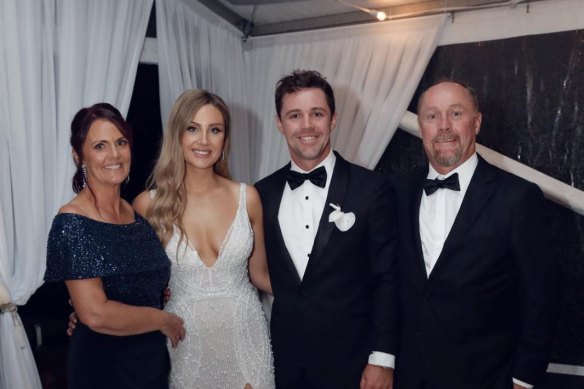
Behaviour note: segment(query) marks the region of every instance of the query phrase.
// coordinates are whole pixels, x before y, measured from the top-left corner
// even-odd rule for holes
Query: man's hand
[[[360,389],[393,389],[393,375],[394,369],[370,364],[367,364],[363,372],[362,377],[360,383]]]

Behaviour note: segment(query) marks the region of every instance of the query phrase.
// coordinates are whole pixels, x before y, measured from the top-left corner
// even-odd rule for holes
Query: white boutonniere
[[[329,222],[334,222],[338,229],[344,232],[350,229],[354,225],[356,218],[353,212],[346,213],[342,212],[340,206],[331,203],[329,204],[334,210],[329,216]]]

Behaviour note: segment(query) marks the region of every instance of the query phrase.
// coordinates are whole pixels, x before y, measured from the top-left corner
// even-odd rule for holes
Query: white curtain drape
[[[275,126],[274,87],[279,78],[295,69],[314,69],[324,74],[334,88],[337,106],[337,126],[332,135],[333,147],[349,160],[369,168],[374,168],[394,133],[410,102],[426,67],[436,47],[447,18],[443,15],[429,17],[331,29],[255,38],[251,39],[244,56],[246,72],[249,81],[248,88],[255,96],[248,102],[253,113],[249,127],[261,129],[251,134],[252,154],[259,157],[254,160],[252,176],[254,180],[265,176],[284,164],[289,158],[285,141]]]
[[[241,33],[220,19],[203,6],[179,0],[156,0],[161,108],[164,123],[167,119],[173,100],[186,88],[199,88],[210,89],[224,98],[230,107],[233,115],[232,145],[230,166],[235,179],[250,183],[270,173],[288,160],[288,153],[283,137],[276,131],[273,95],[276,80],[298,68],[318,70],[328,78],[335,90],[338,115],[337,128],[333,134],[333,144],[346,158],[369,168],[375,167],[405,112],[428,62],[436,47],[447,18],[445,15],[358,26],[254,38],[242,45]]]
[[[1,216],[6,229],[0,229],[0,302],[4,309],[0,316],[0,389],[25,388],[41,388],[29,346],[18,316],[14,310],[17,305],[23,305],[41,284],[44,273],[46,240],[50,223],[59,206],[71,199],[70,181],[74,170],[68,143],[70,120],[81,107],[105,100],[119,108],[123,115],[127,112],[132,94],[135,76],[153,0],[1,0],[0,5],[0,182],[0,200]]]
[[[0,136],[2,156],[0,198],[0,249],[0,345],[0,388],[40,388],[41,384],[20,318],[15,310],[17,305],[23,305],[41,283],[44,256],[41,248],[46,238],[46,223],[45,200],[42,193],[44,178],[42,155],[44,135],[42,129],[45,124],[42,115],[43,90],[47,85],[42,83],[43,66],[49,59],[42,47],[51,32],[51,26],[45,22],[51,17],[52,6],[50,2],[8,0],[0,2]]]
[[[249,112],[246,108],[250,96],[246,90],[241,35],[235,28],[198,3],[184,0],[156,0],[158,53],[159,63],[160,94],[162,121],[165,126],[172,105],[177,97],[185,90],[193,88],[206,89],[221,96],[229,106],[232,118],[231,133],[231,150],[229,154],[229,166],[235,179],[250,183],[251,159],[247,125]]]
[[[55,207],[71,199],[70,181],[74,171],[69,145],[70,123],[73,116],[80,108],[99,102],[108,102],[118,108],[123,115],[127,115],[132,95],[136,74],[153,0],[57,0],[54,23],[56,27],[54,36],[56,59],[52,76],[56,81],[55,100],[56,105],[49,113],[56,112],[55,131],[51,137],[57,149],[57,157],[56,166],[47,173],[49,177],[59,171],[55,193],[57,200],[56,204],[48,204],[50,219],[55,214]],[[137,133],[141,129],[134,129]]]

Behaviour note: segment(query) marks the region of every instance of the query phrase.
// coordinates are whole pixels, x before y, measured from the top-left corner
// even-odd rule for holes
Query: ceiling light
[[[335,0],[338,2],[361,11],[369,14],[375,17],[380,21],[384,21],[387,17],[386,13],[382,11],[378,11],[371,9],[359,6],[355,4],[350,3],[343,0]]]

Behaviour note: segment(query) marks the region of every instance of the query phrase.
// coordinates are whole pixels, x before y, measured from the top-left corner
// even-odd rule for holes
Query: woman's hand
[[[163,299],[162,297],[163,306],[165,306],[167,304],[171,297],[171,292],[170,288],[166,287],[163,291]]]
[[[169,338],[171,342],[173,348],[177,348],[178,342],[184,339],[186,332],[184,325],[184,321],[178,316],[172,313],[168,312],[163,312],[166,316],[164,320],[163,326],[160,331]]]
[[[68,336],[72,336],[76,328],[76,323],[77,325],[78,320],[77,316],[75,312],[72,312],[69,316],[68,328],[67,328],[66,332]]]

